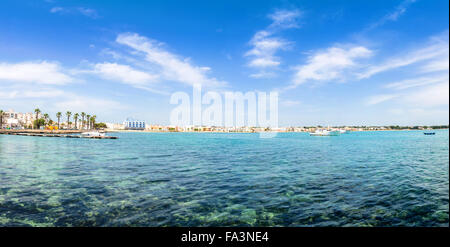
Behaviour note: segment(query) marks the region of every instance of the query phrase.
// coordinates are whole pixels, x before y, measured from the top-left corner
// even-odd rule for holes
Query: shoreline
[[[17,133],[21,133],[40,134],[76,134],[84,132],[89,130],[47,130],[23,129],[0,129],[0,134]]]
[[[141,130],[114,130],[107,129],[103,130],[106,132],[125,133],[250,133],[248,134],[255,133],[310,133],[310,131],[263,131],[259,132],[237,131],[228,132],[222,131],[163,131]],[[397,129],[383,130],[361,130],[349,131],[352,132],[368,132],[389,131],[429,131],[444,130],[448,130],[448,128],[445,128],[441,129],[424,130],[414,129],[403,129],[395,130]]]
[[[248,134],[255,133],[309,133],[312,131],[259,131],[232,131],[228,132],[224,131],[165,131],[143,130],[123,130],[105,129],[103,130],[99,130],[108,133],[250,133]],[[61,135],[68,134],[80,134],[84,132],[91,131],[98,131],[96,130],[44,130],[22,129],[1,129],[0,134],[17,134],[21,133],[28,134],[57,134]],[[364,132],[387,131],[429,131],[444,130],[448,130],[448,128],[444,128],[440,129],[434,129],[430,130],[424,129],[397,129],[375,130],[350,130],[350,132]]]

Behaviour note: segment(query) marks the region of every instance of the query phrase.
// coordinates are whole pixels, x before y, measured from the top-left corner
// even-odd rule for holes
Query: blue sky
[[[415,125],[448,124],[449,102],[449,1],[426,0],[380,1],[167,1],[83,1],[34,0],[24,1],[6,0],[0,3],[0,108],[28,112],[38,107],[52,116],[58,111],[87,112],[98,115],[98,121],[121,122],[128,116],[156,124],[169,124],[170,111],[176,106],[169,104],[170,94],[177,91],[192,92],[192,83],[202,83],[204,90],[229,91],[279,91],[279,122],[280,126],[327,125]]]

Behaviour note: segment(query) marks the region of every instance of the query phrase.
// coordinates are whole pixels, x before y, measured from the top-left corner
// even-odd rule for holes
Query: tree
[[[75,113],[74,116],[75,127],[77,130],[77,122],[79,115],[78,113]]]
[[[87,127],[89,130],[90,128],[90,119],[91,115],[86,115]]]
[[[0,110],[0,129],[2,129],[3,125],[3,119],[4,111],[2,110]]]
[[[83,130],[84,126],[85,120],[84,121],[86,114],[87,113],[83,112],[81,114],[82,120],[81,124],[82,123],[81,129],[82,128]]]
[[[33,111],[36,113],[36,120],[40,119],[39,118],[39,113],[41,112],[39,108],[37,108]],[[40,126],[38,125],[37,125],[38,127]]]
[[[48,124],[49,120],[49,114],[45,113],[44,116],[45,124]]]
[[[56,116],[58,120],[58,129],[60,129],[60,119],[62,115],[61,111],[60,113],[59,111],[57,114],[56,112]]]
[[[95,129],[106,128],[107,128],[107,125],[106,124],[101,122],[102,123],[95,123],[94,126]]]
[[[67,125],[68,127],[66,128],[70,128],[70,124],[69,121],[70,123],[70,118],[72,114],[70,111],[68,111],[66,112],[67,120]]]
[[[90,120],[92,128],[94,128],[96,117],[96,115],[93,115]]]
[[[45,125],[45,119],[41,118],[36,120],[35,120],[33,124],[36,129],[37,129],[41,128],[39,127]]]

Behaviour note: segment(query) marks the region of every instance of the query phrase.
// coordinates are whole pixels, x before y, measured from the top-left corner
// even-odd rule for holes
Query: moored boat
[[[101,132],[95,131],[88,131],[90,132],[85,132],[81,133],[81,136],[84,137],[104,137],[105,135],[106,134]]]
[[[341,133],[340,132],[335,130],[330,130],[320,129],[313,132],[309,134],[312,136],[337,136]]]

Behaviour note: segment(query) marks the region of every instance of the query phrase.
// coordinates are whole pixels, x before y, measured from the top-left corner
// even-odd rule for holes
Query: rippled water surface
[[[437,131],[435,136],[426,136],[420,131],[356,132],[335,137],[311,137],[304,133],[283,133],[272,139],[261,139],[258,134],[229,133],[116,133],[118,140],[101,140],[8,136],[0,135],[0,226],[24,225],[29,226],[449,226],[449,131]]]

